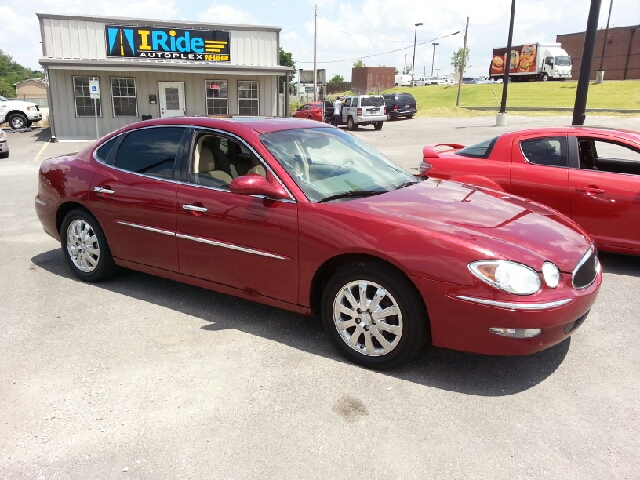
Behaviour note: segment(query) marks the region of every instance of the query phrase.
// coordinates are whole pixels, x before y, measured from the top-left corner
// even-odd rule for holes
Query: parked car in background
[[[426,76],[428,77],[422,76],[424,77],[419,77],[415,79],[414,80],[414,85],[416,86],[435,85],[443,85],[447,83],[443,79],[436,77],[430,76]]]
[[[417,104],[415,98],[409,93],[403,92],[401,93],[383,94],[387,113],[387,120],[396,119],[400,117],[411,118],[417,113]]]
[[[550,209],[500,192],[438,180],[418,179],[353,135],[325,124],[304,119],[183,117],[151,120],[125,126],[78,153],[46,160],[40,166],[35,208],[44,231],[59,241],[69,270],[81,281],[94,282],[108,278],[121,266],[307,315],[319,314],[332,344],[348,359],[370,368],[390,368],[415,355],[427,341],[442,347],[487,354],[520,355],[541,351],[565,340],[583,322],[596,299],[602,276],[591,240],[574,224]]]
[[[477,84],[478,82],[476,78],[472,77],[463,77],[462,79],[462,83],[465,84]]]
[[[507,133],[468,147],[455,144],[426,145],[423,151],[423,162],[420,167],[421,175],[493,188],[533,200],[555,209],[572,219],[594,238],[600,250],[640,255],[640,202],[637,195],[640,190],[640,132],[581,127],[549,127]]]
[[[293,117],[300,118],[304,118],[319,121],[324,121],[323,115],[322,102],[317,102],[315,103],[309,103],[302,106],[296,110]]]
[[[9,156],[9,147],[6,134],[0,127],[0,158],[8,158]]]
[[[376,130],[380,130],[383,126],[383,122],[387,120],[387,113],[385,105],[385,98],[381,95],[362,95],[358,96],[348,96],[343,99],[343,104],[341,110],[341,123],[346,124],[350,130],[356,130],[360,126],[373,125]]]
[[[42,116],[37,104],[19,100],[9,100],[2,96],[0,96],[0,123],[8,122],[11,128],[15,130],[31,127],[32,123],[42,120]]]
[[[411,82],[412,76],[407,74],[401,74],[399,75],[395,75],[395,86],[411,86]]]

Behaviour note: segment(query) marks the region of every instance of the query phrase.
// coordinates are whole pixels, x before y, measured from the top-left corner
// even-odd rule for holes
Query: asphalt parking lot
[[[36,130],[30,133],[8,133],[12,156],[0,161],[0,393],[0,478],[133,478],[138,479],[351,478],[576,478],[640,478],[640,355],[639,350],[640,258],[602,253],[604,279],[600,295],[586,322],[570,339],[546,351],[526,357],[491,357],[427,348],[414,360],[390,372],[373,372],[348,363],[333,350],[318,320],[125,269],[112,280],[97,284],[81,284],[68,271],[58,244],[43,232],[34,211],[37,169],[42,159],[82,149],[87,143],[47,143],[48,131]],[[568,117],[513,117],[508,127],[496,127],[493,116],[464,119],[417,118],[387,123],[380,132],[366,126],[355,134],[414,172],[425,143],[446,142],[472,143],[511,129],[571,123]],[[640,118],[592,117],[588,124],[640,129]]]

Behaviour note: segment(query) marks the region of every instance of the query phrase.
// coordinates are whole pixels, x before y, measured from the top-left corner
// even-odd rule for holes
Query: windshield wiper
[[[352,197],[360,197],[377,195],[389,192],[386,190],[358,190],[356,191],[349,191],[340,193],[326,197],[318,201],[318,203],[328,202],[336,199]]]
[[[412,180],[414,181],[409,181],[401,184],[394,188],[396,189],[396,190],[413,185],[421,182],[423,180]]]

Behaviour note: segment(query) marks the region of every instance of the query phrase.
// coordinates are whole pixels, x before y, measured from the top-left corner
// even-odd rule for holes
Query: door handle
[[[200,213],[204,213],[208,211],[207,208],[201,207],[194,205],[188,204],[182,206],[183,210],[190,211],[198,212]]]
[[[95,192],[107,195],[111,195],[115,193],[116,192],[108,188],[98,187],[94,187],[94,192]]]
[[[578,187],[577,186],[576,191],[585,193],[588,195],[595,195],[605,193],[605,190],[601,189],[600,189],[596,186],[586,186],[584,187]]]

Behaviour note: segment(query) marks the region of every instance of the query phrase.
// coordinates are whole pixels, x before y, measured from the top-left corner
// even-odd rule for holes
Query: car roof
[[[572,125],[570,126],[546,127],[533,128],[514,131],[503,134],[504,135],[519,135],[526,134],[549,133],[569,133],[577,135],[583,135],[603,133],[616,133],[636,140],[636,141],[640,140],[640,132],[631,130],[609,127]]]

